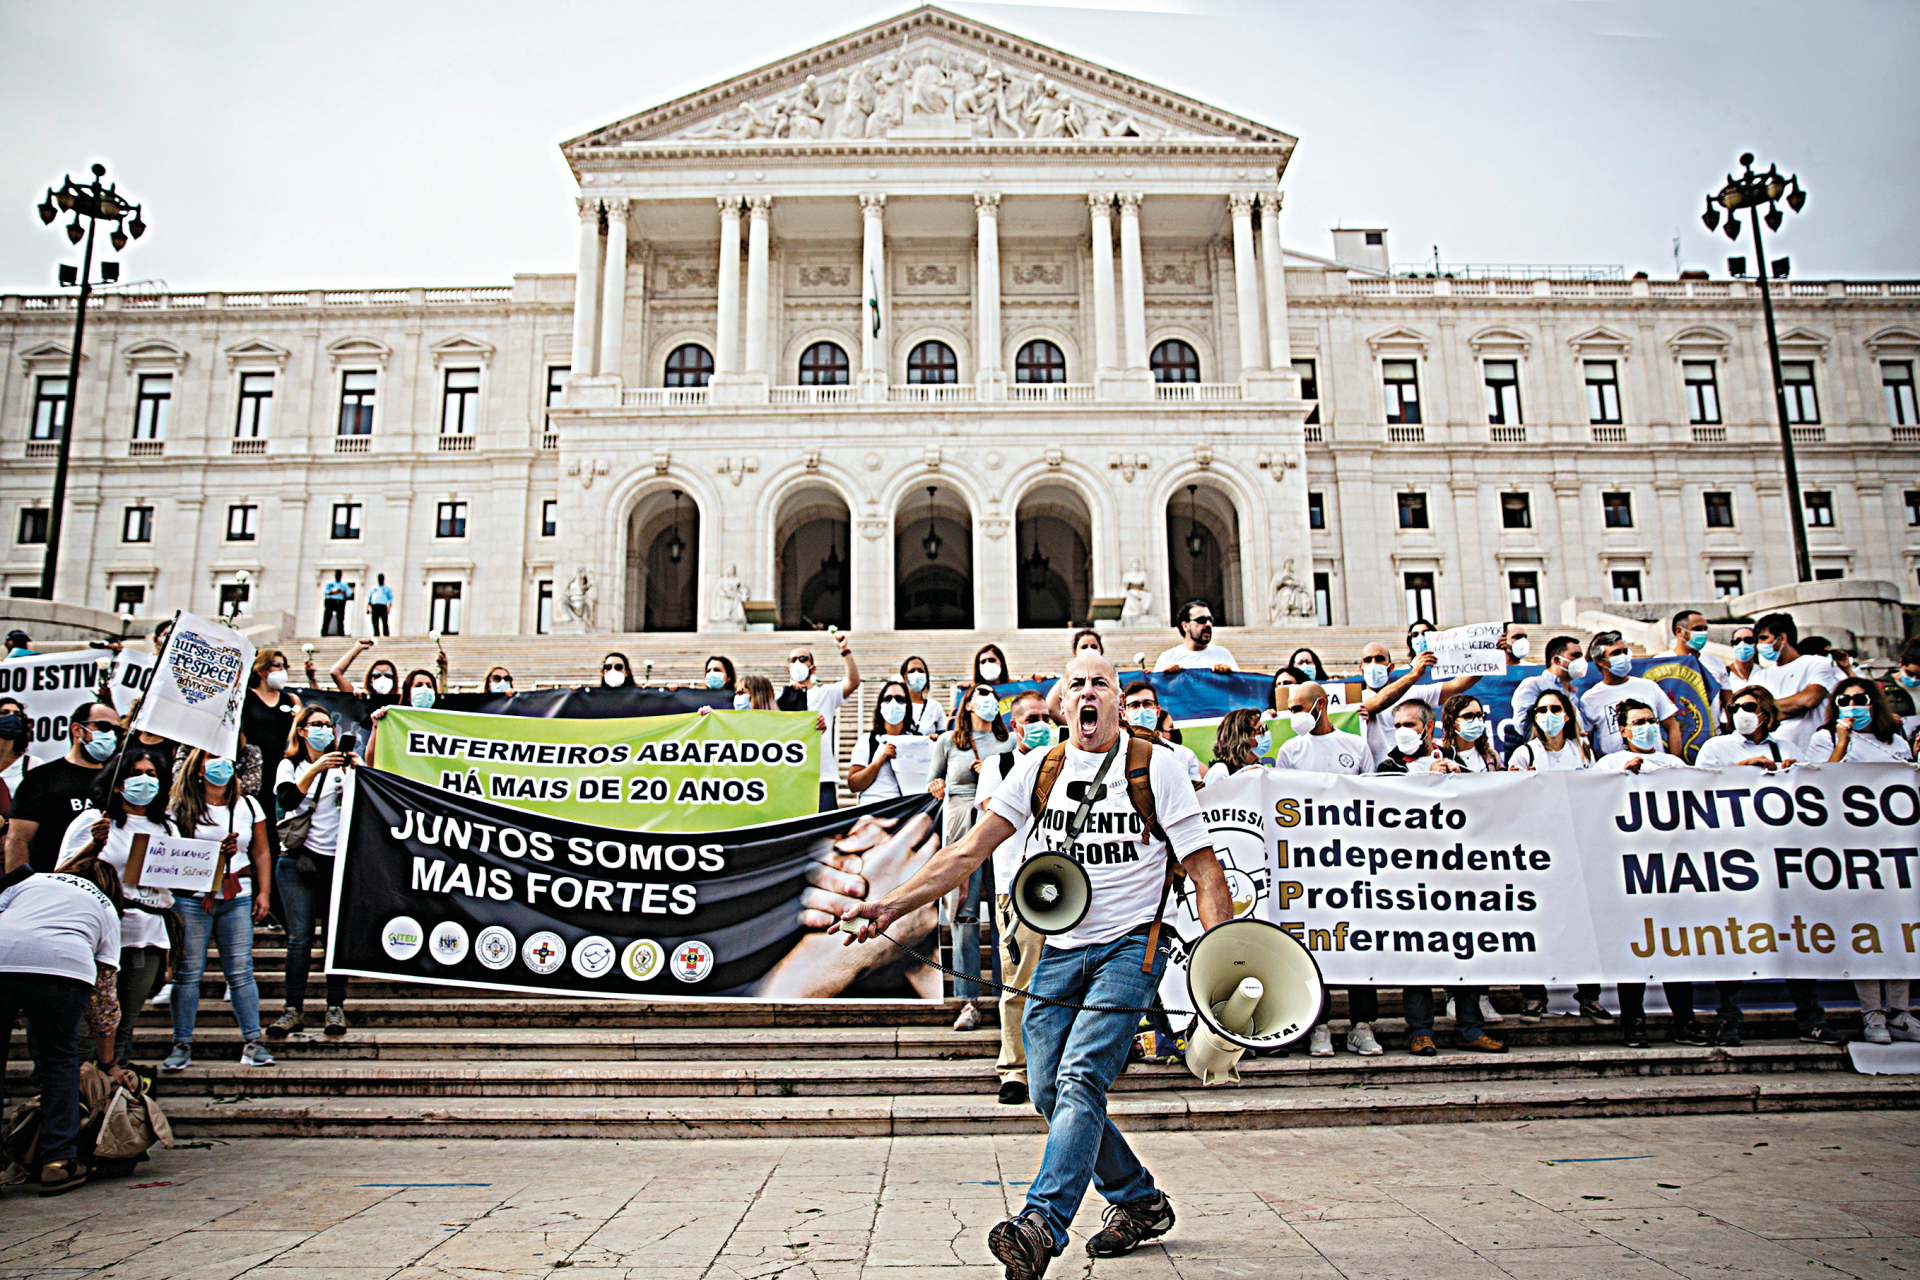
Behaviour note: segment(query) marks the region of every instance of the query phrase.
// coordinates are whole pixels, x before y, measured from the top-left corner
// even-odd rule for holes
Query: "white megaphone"
[[[1079,924],[1090,908],[1091,886],[1088,875],[1078,862],[1059,854],[1048,853],[1031,857],[1021,865],[1013,881],[1011,895],[1013,908],[1020,921],[1035,932],[1050,936],[1067,932]]]
[[[1308,1033],[1323,1006],[1324,990],[1320,972],[1310,952],[1288,932],[1266,921],[1241,919],[1224,922],[1207,931],[1190,950],[1187,973],[1189,994],[1198,1018],[1189,1034],[1186,1064],[1205,1085],[1239,1080],[1238,1061],[1247,1049],[1279,1048]]]

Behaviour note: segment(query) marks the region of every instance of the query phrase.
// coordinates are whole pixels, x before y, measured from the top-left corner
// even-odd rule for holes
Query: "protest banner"
[[[1215,853],[1222,866],[1235,918],[1275,919],[1270,900],[1273,880],[1272,837],[1264,771],[1245,770],[1204,789],[1200,795],[1202,813],[1212,832]],[[1191,887],[1184,880],[1178,882],[1167,907],[1163,929],[1170,942],[1169,960],[1158,989],[1163,1006],[1175,1016],[1194,1012],[1187,985],[1186,963],[1191,948],[1203,932]]]
[[[239,631],[186,612],[179,612],[162,650],[139,713],[129,732],[147,732],[227,758],[236,755],[242,704],[256,647]]]
[[[175,889],[200,893],[212,891],[221,862],[220,841],[185,838],[171,835],[143,835],[135,839],[146,841],[136,876],[138,886],[147,889]],[[129,866],[131,871],[134,855],[130,853]]]
[[[0,661],[0,695],[19,699],[32,723],[33,737],[28,754],[34,763],[59,758],[70,748],[67,727],[75,711],[92,701],[104,675],[108,675],[108,691],[117,710],[124,713],[152,679],[154,657],[141,651],[124,650],[117,654],[106,650],[90,649]]]
[[[490,800],[527,810],[632,831],[706,832],[817,811],[820,736],[813,713],[730,711],[621,720],[542,720],[394,707],[382,717],[375,737],[373,766],[465,796]]]
[[[1428,674],[1432,679],[1445,680],[1464,675],[1499,674],[1507,668],[1507,654],[1496,646],[1505,630],[1504,624],[1490,622],[1466,625],[1445,631],[1428,632],[1425,638],[1429,647],[1436,655],[1437,661]]]
[[[938,975],[883,941],[854,948],[801,920],[811,895],[809,873],[818,871],[836,841],[874,818],[894,823],[910,837],[866,851],[861,868],[873,894],[886,893],[917,872],[931,854],[938,801],[924,795],[737,829],[651,836],[471,799],[374,769],[353,770],[342,816],[346,852],[336,860],[327,938],[327,972],[479,988],[616,999],[939,999]],[[937,917],[929,908],[895,923],[889,934],[929,955],[937,940]]]

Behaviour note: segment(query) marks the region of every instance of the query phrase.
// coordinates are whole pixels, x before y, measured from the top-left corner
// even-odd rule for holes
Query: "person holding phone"
[[[341,804],[346,769],[365,762],[353,753],[352,734],[337,735],[330,714],[317,704],[306,707],[298,717],[276,775],[275,796],[283,813],[288,839],[276,866],[286,919],[285,1005],[281,1017],[265,1029],[268,1036],[277,1040],[304,1029],[303,1007],[311,963],[311,947],[318,911],[327,902],[341,833]],[[323,1033],[329,1036],[343,1036],[349,1028],[344,1011],[346,976],[327,974]]]

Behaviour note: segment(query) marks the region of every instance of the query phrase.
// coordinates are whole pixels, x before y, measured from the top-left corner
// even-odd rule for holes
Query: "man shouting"
[[[1119,1257],[1172,1228],[1174,1209],[1107,1116],[1106,1093],[1124,1066],[1138,1016],[1135,1012],[1087,1012],[1072,1005],[1135,1011],[1148,1005],[1167,961],[1167,934],[1154,930],[1175,859],[1191,879],[1203,925],[1209,928],[1232,917],[1229,893],[1194,791],[1184,768],[1165,745],[1151,746],[1145,787],[1128,786],[1128,735],[1121,729],[1119,678],[1107,659],[1089,649],[1071,660],[1064,680],[1069,742],[1028,753],[995,791],[982,821],[962,841],[936,854],[922,871],[893,893],[848,912],[844,917],[857,942],[875,937],[894,921],[956,887],[1004,841],[1018,839],[1019,860],[1047,852],[1060,852],[1082,864],[1091,881],[1091,906],[1074,929],[1046,938],[1022,1022],[1032,1101],[1050,1126],[1042,1161],[1021,1214],[991,1228],[988,1244],[1010,1280],[1039,1278],[1068,1244],[1068,1229],[1090,1182],[1109,1203],[1103,1228],[1085,1246],[1092,1257]],[[1149,932],[1157,932],[1154,954],[1148,956]]]

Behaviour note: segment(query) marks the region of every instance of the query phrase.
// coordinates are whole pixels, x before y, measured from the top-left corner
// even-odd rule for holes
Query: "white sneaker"
[[[1916,1022],[1909,1011],[1896,1010],[1888,1017],[1887,1024],[1891,1039],[1910,1042],[1920,1042],[1920,1022]]]
[[[1891,1044],[1892,1040],[1886,1013],[1877,1009],[1864,1012],[1863,1018],[1863,1038],[1866,1042],[1879,1045]]]
[[[1479,998],[1479,1006],[1483,1022],[1491,1024],[1504,1022],[1504,1016],[1495,1009],[1488,995],[1483,994]]]
[[[1346,1037],[1346,1043],[1348,1050],[1361,1056],[1379,1056],[1384,1052],[1368,1023],[1360,1022],[1353,1024]]]
[[[969,1031],[975,1029],[978,1024],[978,1016],[975,1004],[971,1001],[967,1001],[962,1007],[952,1028],[957,1031]]]
[[[1330,1029],[1326,1024],[1314,1026],[1311,1033],[1309,1051],[1311,1057],[1331,1057],[1333,1052]]]
[[[1457,1017],[1456,1010],[1456,1003],[1453,998],[1449,997],[1446,1002],[1445,1011],[1445,1017],[1452,1019]]]
[[[149,1003],[157,1005],[169,1004],[173,984],[169,983],[160,987],[150,999]]]

